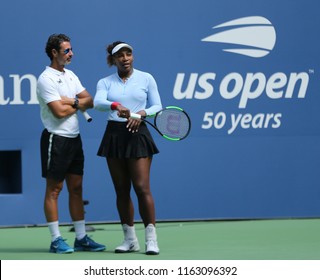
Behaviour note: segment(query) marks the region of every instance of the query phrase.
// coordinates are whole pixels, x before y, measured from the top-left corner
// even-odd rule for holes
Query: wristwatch
[[[74,103],[72,106],[73,108],[78,109],[79,109],[79,102],[78,98],[75,98]]]

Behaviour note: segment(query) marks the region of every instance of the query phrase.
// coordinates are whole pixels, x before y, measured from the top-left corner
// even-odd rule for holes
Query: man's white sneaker
[[[160,251],[158,247],[157,241],[152,239],[146,241],[146,252],[144,252],[148,255],[158,255]]]
[[[140,250],[140,248],[139,243],[137,239],[133,240],[124,240],[122,244],[115,249],[115,253],[123,253],[136,252]]]

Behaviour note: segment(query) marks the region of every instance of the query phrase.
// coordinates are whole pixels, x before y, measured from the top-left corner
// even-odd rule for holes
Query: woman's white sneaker
[[[153,240],[151,239],[146,241],[146,255],[158,255],[160,251],[156,240]]]
[[[122,244],[117,247],[116,246],[115,253],[123,253],[136,252],[140,250],[140,248],[139,243],[137,239],[133,240],[124,240]]]

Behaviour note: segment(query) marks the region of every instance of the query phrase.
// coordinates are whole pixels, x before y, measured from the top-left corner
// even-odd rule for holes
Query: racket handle
[[[134,113],[130,113],[130,117],[136,119],[141,119],[141,115],[139,114]]]
[[[91,122],[92,121],[92,117],[85,111],[81,111],[81,112],[85,118],[87,122]]]

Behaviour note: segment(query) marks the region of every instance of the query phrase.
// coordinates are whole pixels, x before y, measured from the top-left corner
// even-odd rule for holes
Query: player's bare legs
[[[134,227],[134,211],[132,201],[130,196],[131,184],[132,183],[138,199],[139,208],[139,212],[145,226],[146,236],[146,254],[159,254],[159,249],[157,245],[157,240],[155,226],[155,212],[154,201],[150,189],[150,179],[149,174],[152,161],[152,157],[147,158],[131,159],[107,159],[108,165],[115,189],[117,197],[117,206],[124,233],[124,240],[122,244],[116,248],[115,252],[120,253],[137,251],[140,249]]]
[[[136,236],[134,224],[134,209],[130,194],[131,186],[131,180],[129,171],[126,159],[117,159],[107,158],[108,167],[112,178],[116,194],[116,200],[117,208],[120,218],[124,235],[124,240],[120,246],[116,247],[115,252],[118,253],[122,253],[139,251],[140,249],[139,243]]]
[[[132,159],[129,160],[129,167],[133,185],[136,194],[138,199],[139,208],[139,212],[145,226],[146,228],[150,224],[155,224],[155,211],[154,202],[150,188],[150,169],[152,161],[151,156],[146,158]]]
[[[82,185],[83,177],[82,175],[68,174],[67,173],[66,179],[69,195],[69,209],[71,217],[73,221],[77,221],[84,220],[84,209],[82,193]]]
[[[58,220],[58,198],[61,191],[63,187],[63,181],[59,182],[55,180],[46,178],[46,190],[44,202],[44,210],[47,222],[53,222]]]
[[[123,159],[119,159],[107,158],[107,161],[111,177],[112,178],[116,194],[116,200],[117,208],[120,218],[121,224],[126,224],[132,227],[134,219],[134,210],[132,201],[130,196],[131,184],[130,174],[127,165],[127,160]]]

